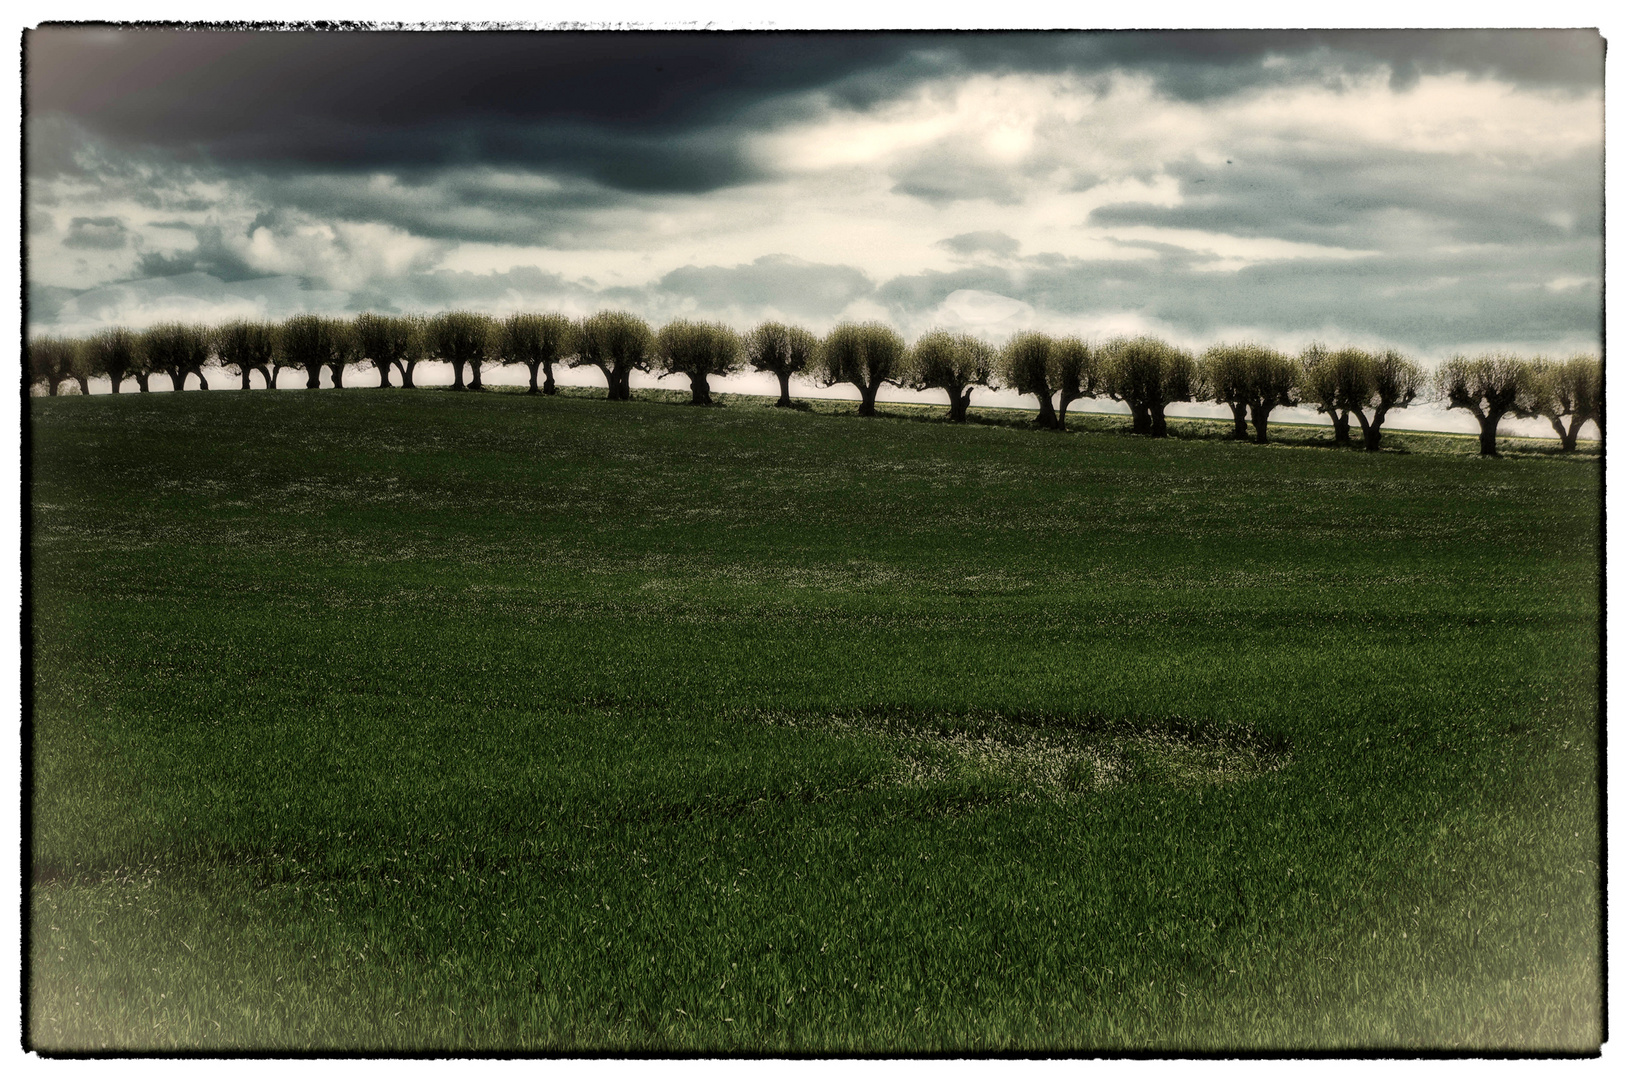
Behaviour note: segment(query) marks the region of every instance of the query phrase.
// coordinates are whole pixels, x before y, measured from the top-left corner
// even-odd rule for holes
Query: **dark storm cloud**
[[[1401,89],[1427,74],[1453,70],[1584,91],[1602,86],[1602,39],[1590,31],[1149,32],[945,34],[645,33],[279,33],[46,28],[27,35],[27,85],[30,122],[66,115],[105,138],[262,167],[371,170],[487,163],[538,168],[584,177],[620,190],[698,192],[752,179],[757,168],[741,150],[744,135],[809,115],[826,100],[858,109],[898,97],[925,79],[985,72],[1068,71],[1089,76],[1118,69],[1147,73],[1169,95],[1194,101],[1268,83],[1320,81],[1384,66]],[[968,188],[915,175],[898,178],[904,189],[952,199]],[[30,156],[30,170],[47,173],[67,166],[48,152]]]
[[[1095,208],[1088,221],[1095,226],[1148,225],[1357,248],[1367,247],[1389,228],[1389,215],[1404,211],[1440,225],[1446,238],[1467,243],[1551,242],[1563,236],[1599,236],[1602,225],[1602,190],[1594,181],[1602,156],[1594,150],[1514,169],[1492,167],[1475,155],[1439,156],[1366,147],[1362,155],[1345,153],[1340,147],[1315,150],[1292,147],[1264,160],[1237,159],[1215,167],[1182,160],[1168,164],[1167,171],[1181,184],[1185,201],[1179,206],[1160,206],[1147,202],[1111,204]]]
[[[155,227],[186,230],[193,234],[196,243],[193,250],[171,254],[149,251],[142,254],[133,277],[156,278],[173,277],[196,272],[206,274],[225,283],[231,283],[266,277],[264,271],[253,268],[226,244],[222,227],[214,224],[193,226],[180,222],[153,223]]]
[[[1338,260],[1284,260],[1226,273],[1201,269],[1193,252],[1153,243],[1154,258],[1129,260],[1027,259],[1022,269],[983,267],[900,276],[879,286],[877,296],[901,314],[919,314],[934,308],[957,289],[979,289],[1023,300],[1038,309],[1073,317],[1123,311],[1198,337],[1209,337],[1230,326],[1257,326],[1314,337],[1333,327],[1359,337],[1377,336],[1425,351],[1491,340],[1546,343],[1596,328],[1602,300],[1594,283],[1558,289],[1546,288],[1549,279],[1574,275],[1593,280],[1600,271],[1595,245],[1575,244],[1535,250],[1521,267],[1476,252]]]
[[[128,242],[128,229],[115,217],[76,217],[71,220],[67,234],[62,242],[65,247],[100,250],[116,250],[124,248]]]
[[[655,291],[691,299],[707,307],[771,308],[813,319],[835,315],[851,302],[874,292],[874,282],[861,270],[852,266],[810,263],[784,255],[766,255],[755,260],[751,265],[723,266],[684,266],[670,272],[657,282]]]

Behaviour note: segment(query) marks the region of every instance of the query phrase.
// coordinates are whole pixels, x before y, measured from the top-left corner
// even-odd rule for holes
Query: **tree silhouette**
[[[380,387],[391,387],[390,372],[393,366],[399,371],[403,387],[413,388],[413,367],[424,358],[424,320],[411,316],[393,316],[364,311],[352,321],[352,331],[360,361],[371,363],[380,374]]]
[[[863,324],[842,324],[834,328],[822,342],[815,374],[825,387],[848,382],[857,387],[862,397],[856,415],[876,416],[876,395],[885,383],[899,383],[903,376],[902,369],[906,353],[905,341],[894,330],[881,323],[870,322]]]
[[[1207,349],[1199,362],[1202,391],[1215,402],[1228,405],[1231,410],[1234,422],[1232,438],[1245,441],[1250,437],[1247,424],[1248,402],[1251,395],[1251,377],[1248,356],[1258,346],[1246,345],[1224,346],[1216,345]]]
[[[91,336],[84,344],[93,371],[109,376],[113,394],[121,393],[121,382],[140,365],[138,341],[135,334],[126,328],[117,326],[105,329]]]
[[[1530,368],[1523,360],[1510,354],[1488,353],[1468,358],[1458,354],[1441,366],[1435,380],[1440,395],[1448,400],[1450,407],[1467,410],[1477,419],[1480,429],[1480,455],[1499,456],[1496,441],[1497,425],[1506,415],[1522,416],[1529,415],[1519,404],[1529,388]]]
[[[188,373],[197,375],[201,390],[210,389],[201,369],[211,354],[211,335],[209,330],[202,326],[173,322],[155,325],[141,335],[141,348],[154,372],[167,374],[175,391],[182,391]]]
[[[1391,409],[1406,407],[1413,402],[1426,383],[1426,375],[1422,368],[1396,350],[1388,349],[1376,354],[1368,354],[1363,367],[1362,396],[1356,396],[1345,402],[1362,427],[1364,449],[1368,452],[1379,452],[1383,422]]]
[[[626,401],[632,399],[629,384],[630,376],[634,370],[648,371],[655,338],[648,324],[634,315],[612,311],[603,311],[579,323],[576,354],[567,361],[571,367],[596,366],[607,380],[607,400]]]
[[[685,374],[690,380],[693,405],[712,405],[708,377],[729,375],[741,367],[743,348],[740,336],[722,323],[701,323],[678,320],[664,326],[656,336],[654,362],[657,370],[664,374]]]
[[[977,386],[991,387],[998,355],[992,346],[970,335],[954,335],[942,329],[934,329],[923,335],[913,347],[904,367],[904,385],[915,390],[939,389],[947,392],[950,403],[948,418],[953,423],[965,423],[973,389]]]
[[[473,372],[468,389],[481,390],[480,376],[481,364],[490,356],[496,327],[492,317],[468,311],[451,311],[431,317],[426,325],[426,340],[429,352],[453,365],[454,373],[453,390],[465,390],[464,366],[469,363]]]
[[[1234,438],[1246,438],[1245,421],[1249,413],[1257,444],[1267,443],[1267,418],[1274,408],[1295,405],[1300,372],[1294,361],[1277,351],[1258,344],[1213,346],[1204,354],[1199,368],[1204,395],[1229,405],[1235,418]]]
[[[45,381],[50,396],[57,396],[60,384],[72,377],[72,371],[79,349],[79,343],[71,339],[54,336],[47,336],[30,340],[27,349],[27,370],[30,384]]]
[[[287,363],[278,366],[291,366],[303,369],[307,375],[306,389],[319,389],[322,369],[345,361],[353,347],[349,322],[312,314],[293,316],[284,322],[279,329],[279,354]]]
[[[521,363],[527,367],[529,374],[529,394],[556,394],[553,365],[577,351],[576,326],[564,315],[518,313],[511,316],[498,326],[495,349],[501,364]],[[544,370],[545,382],[541,392],[538,383],[539,368]]]
[[[1573,452],[1576,448],[1578,433],[1586,422],[1595,420],[1601,434],[1603,427],[1603,402],[1604,372],[1600,358],[1590,355],[1577,355],[1562,363],[1541,359],[1532,363],[1529,383],[1522,404],[1528,413],[1547,418],[1558,435],[1564,452]]]
[[[277,328],[267,322],[236,320],[217,327],[213,334],[215,354],[222,367],[241,377],[241,390],[251,389],[250,376],[252,371],[260,372],[267,387],[272,388],[273,378],[270,366],[277,351]]]
[[[1144,417],[1142,427],[1152,437],[1161,438],[1167,435],[1166,409],[1171,403],[1191,400],[1200,378],[1197,364],[1188,352],[1153,337],[1114,340],[1105,347],[1105,382],[1113,397],[1126,402],[1134,412],[1134,432],[1140,431],[1140,414]]]
[[[1001,384],[1021,394],[1037,396],[1039,403],[1039,410],[1034,422],[1039,426],[1047,428],[1062,428],[1051,401],[1056,387],[1050,380],[1054,373],[1053,358],[1055,343],[1049,336],[1035,331],[1023,331],[1015,334],[1002,349],[999,376]]]
[[[1069,404],[1078,399],[1095,396],[1104,391],[1104,366],[1101,351],[1094,349],[1077,337],[1069,336],[1055,339],[1049,357],[1048,385],[1058,388],[1060,400],[1056,423],[1060,429],[1064,428]]]
[[[1298,396],[1302,403],[1313,405],[1317,411],[1331,417],[1335,444],[1346,445],[1351,443],[1350,425],[1354,402],[1368,398],[1369,355],[1358,348],[1345,348],[1333,351],[1316,342],[1305,348],[1299,358]]]
[[[748,334],[744,342],[747,363],[755,370],[774,373],[779,380],[780,396],[775,406],[785,408],[792,406],[789,383],[792,376],[806,372],[815,361],[819,348],[819,341],[806,330],[774,322],[765,322]]]

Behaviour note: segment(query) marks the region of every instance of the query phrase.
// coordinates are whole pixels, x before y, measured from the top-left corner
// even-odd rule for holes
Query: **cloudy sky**
[[[656,322],[683,315],[725,319],[742,328],[776,317],[823,331],[842,319],[885,319],[910,337],[936,324],[1000,340],[1021,326],[1094,335],[1152,331],[1189,346],[1251,338],[1294,350],[1310,340],[1400,347],[1430,364],[1456,351],[1497,347],[1552,354],[1600,347],[1603,261],[1603,41],[1594,30],[887,34],[274,33],[43,28],[26,38],[26,271],[32,328],[78,334],[104,325],[366,311],[631,309]]]

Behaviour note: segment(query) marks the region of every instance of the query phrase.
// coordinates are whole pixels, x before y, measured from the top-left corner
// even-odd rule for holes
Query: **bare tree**
[[[1002,385],[1021,394],[1037,396],[1039,403],[1039,410],[1034,422],[1039,426],[1047,428],[1062,428],[1053,406],[1053,395],[1057,386],[1049,382],[1054,366],[1055,341],[1044,334],[1033,331],[1022,331],[1014,335],[1002,349],[999,376]]]
[[[998,353],[991,345],[970,335],[954,335],[944,329],[934,329],[923,335],[913,347],[905,362],[903,373],[903,385],[914,390],[940,389],[948,394],[950,405],[948,419],[955,424],[965,422],[973,390],[977,386],[991,387]]]
[[[111,327],[93,335],[86,341],[85,346],[94,370],[109,377],[113,393],[120,393],[122,381],[140,366],[139,350],[136,335],[125,327]]]
[[[713,404],[708,380],[710,376],[726,376],[738,370],[742,363],[743,347],[741,337],[723,323],[696,323],[678,319],[664,326],[657,334],[654,357],[655,369],[663,374],[685,374],[690,380],[693,406]]]
[[[40,382],[46,382],[50,396],[57,396],[60,384],[72,378],[72,369],[81,345],[76,340],[55,336],[47,336],[30,340],[27,349],[27,371],[30,385]]]
[[[250,372],[259,371],[268,389],[272,387],[273,378],[270,366],[277,351],[277,331],[272,324],[258,321],[236,320],[218,327],[214,332],[214,346],[216,357],[223,368],[241,377],[241,389],[250,390]]]
[[[426,325],[426,340],[429,352],[454,366],[453,390],[466,390],[464,369],[467,362],[473,368],[469,389],[480,390],[480,365],[491,355],[495,326],[494,320],[490,316],[466,311],[452,311],[433,316]]]
[[[529,374],[529,394],[555,394],[556,390],[552,366],[577,350],[576,327],[567,317],[557,314],[516,313],[499,325],[495,345],[496,355],[502,364],[520,363],[527,367]],[[545,376],[545,383],[541,391],[537,379],[541,367]]]
[[[900,335],[882,323],[870,322],[862,324],[842,324],[834,328],[822,342],[815,374],[825,387],[847,382],[857,387],[861,395],[857,416],[876,416],[876,395],[885,383],[901,383],[907,348]]]
[[[1049,358],[1048,385],[1058,387],[1060,401],[1057,418],[1058,427],[1064,429],[1069,405],[1075,400],[1096,396],[1104,391],[1104,367],[1102,353],[1074,335],[1055,339]]]
[[[1368,396],[1367,373],[1369,369],[1369,356],[1363,350],[1348,348],[1332,351],[1316,342],[1305,348],[1299,358],[1300,371],[1298,392],[1301,402],[1313,405],[1318,412],[1328,415],[1333,423],[1334,442],[1341,446],[1351,443],[1350,427],[1353,403]]]
[[[1508,415],[1521,416],[1528,415],[1520,404],[1528,389],[1530,366],[1518,357],[1508,354],[1487,353],[1472,357],[1457,354],[1439,368],[1435,381],[1439,394],[1448,400],[1450,407],[1467,410],[1478,420],[1480,431],[1480,455],[1499,456],[1496,441],[1498,423]]]
[[[567,361],[571,367],[596,366],[607,380],[607,400],[626,401],[632,399],[629,384],[632,371],[649,371],[654,343],[654,336],[647,322],[631,314],[612,311],[603,311],[582,321],[578,328],[576,354]]]
[[[747,363],[755,370],[774,373],[779,380],[780,394],[775,407],[791,408],[790,377],[807,371],[816,359],[819,347],[819,341],[806,330],[775,322],[765,322],[748,334],[744,343]]]
[[[142,350],[153,370],[168,375],[176,392],[183,390],[186,376],[191,373],[197,376],[201,389],[208,390],[208,384],[201,369],[211,355],[211,336],[209,330],[202,326],[173,322],[156,325],[144,332],[141,337]]]
[[[1586,422],[1595,420],[1601,434],[1603,427],[1604,370],[1601,360],[1595,356],[1582,354],[1560,363],[1542,359],[1532,363],[1528,388],[1521,403],[1527,413],[1547,418],[1560,438],[1563,451],[1575,451],[1579,432]]]
[[[1383,422],[1390,410],[1410,406],[1426,383],[1426,375],[1421,367],[1394,349],[1386,349],[1380,353],[1367,356],[1366,373],[1363,382],[1363,396],[1351,398],[1347,403],[1362,429],[1364,449],[1368,452],[1379,452]]]
[[[1166,408],[1172,403],[1192,400],[1195,388],[1200,381],[1198,367],[1193,357],[1184,350],[1152,337],[1114,340],[1105,347],[1105,381],[1113,396],[1128,403],[1134,412],[1134,430],[1139,431],[1139,415],[1142,410],[1146,418],[1147,432],[1151,437],[1163,438],[1167,435]]]

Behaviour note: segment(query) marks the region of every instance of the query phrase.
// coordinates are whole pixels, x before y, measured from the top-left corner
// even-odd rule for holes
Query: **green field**
[[[204,1048],[784,1053],[1201,1050],[1408,1047],[1595,1051],[1603,1037],[1600,812],[1601,460],[1536,440],[1482,461],[1474,438],[1390,435],[1377,455],[1331,448],[1328,429],[1276,425],[1270,446],[1232,443],[1223,424],[1179,420],[1163,442],[1128,435],[1117,417],[1073,417],[1069,433],[1030,430],[1021,413],[982,412],[961,428],[902,405],[863,421],[838,402],[777,411],[752,398],[695,410],[649,390],[637,400],[361,389],[340,392],[128,395],[30,400],[31,862],[25,1037],[39,1050]]]

